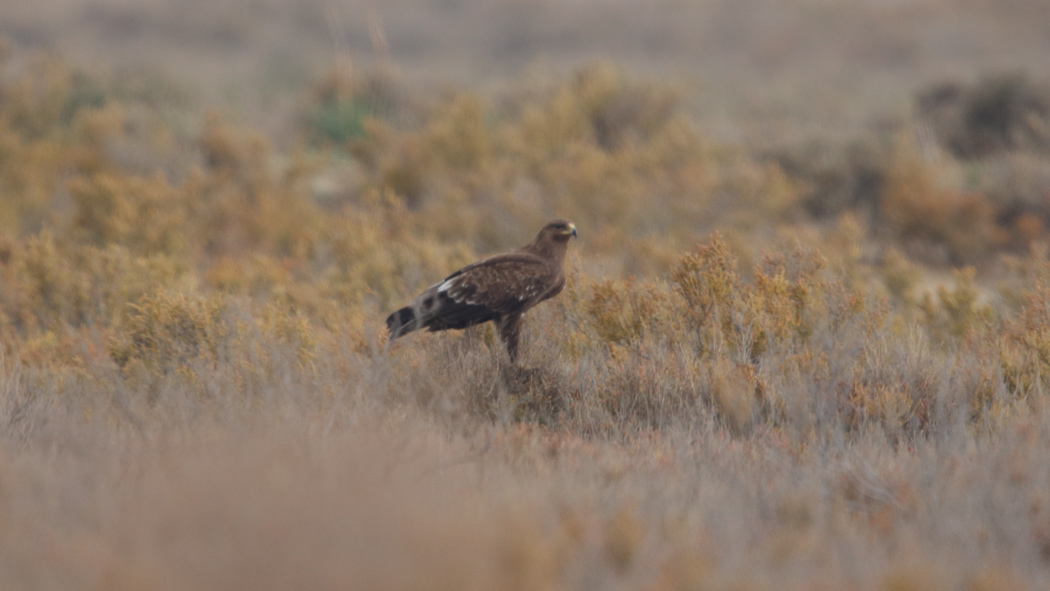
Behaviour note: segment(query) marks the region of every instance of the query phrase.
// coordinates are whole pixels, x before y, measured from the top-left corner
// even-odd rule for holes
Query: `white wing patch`
[[[462,277],[459,276],[449,279],[438,285],[437,293],[445,293],[448,298],[457,303],[465,303],[469,305],[477,305],[478,301],[474,298],[464,299],[464,291],[461,284]]]
[[[529,284],[523,293],[516,298],[520,301],[524,301],[529,299],[533,297],[537,290],[537,284]]]

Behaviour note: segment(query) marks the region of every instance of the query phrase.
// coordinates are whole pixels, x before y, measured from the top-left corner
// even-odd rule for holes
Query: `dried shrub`
[[[148,255],[158,253],[176,254],[187,247],[185,229],[188,211],[183,195],[169,185],[165,179],[158,175],[147,179],[135,177],[120,177],[102,173],[74,179],[70,182],[69,189],[74,207],[72,230],[83,234],[81,241],[95,246],[120,245],[134,252]]]
[[[220,347],[229,331],[222,319],[223,305],[221,299],[196,297],[184,294],[158,292],[144,297],[136,303],[130,304],[109,344],[109,353],[116,364],[127,374],[142,368],[151,372],[168,372],[183,368],[194,362],[203,361],[213,365],[220,362]]]
[[[1045,395],[1045,385],[1050,377],[1050,283],[1044,273],[1037,281],[1033,289],[1026,294],[1023,307],[1017,316],[1006,321],[1001,333],[999,358],[1001,363],[1003,379],[1008,391],[1018,397],[1035,399]]]
[[[660,285],[649,282],[642,282],[631,278],[625,281],[607,281],[596,284],[590,290],[590,298],[585,305],[586,314],[590,317],[599,338],[606,343],[615,344],[625,344],[636,343],[644,337],[653,335],[654,330],[666,330],[668,320],[664,316],[671,313],[669,295]]]
[[[624,76],[609,64],[601,64],[582,69],[577,73],[573,82],[572,91],[589,122],[595,143],[606,151],[615,151],[627,144],[647,141],[671,121],[679,107],[680,97],[674,89],[650,87],[629,83]]]
[[[487,108],[477,95],[464,94],[456,97],[438,109],[425,133],[425,151],[433,154],[440,164],[452,171],[464,173],[484,168],[492,150]]]
[[[321,230],[323,213],[311,196],[307,182],[312,165],[304,156],[295,156],[283,166],[276,166],[270,143],[259,134],[234,127],[212,113],[207,119],[199,143],[206,165],[205,169],[194,171],[179,188],[193,223],[191,228],[199,233],[196,242],[203,245],[207,255],[218,256],[250,250],[261,250],[275,255],[306,258],[311,256]]]
[[[5,280],[0,289],[0,311],[7,325],[24,335],[30,335],[42,330],[57,331],[84,326],[107,327],[117,318],[125,304],[161,287],[183,288],[189,284],[186,266],[166,255],[136,256],[119,246],[63,248],[49,232],[36,237],[29,237],[15,243],[9,260],[0,265]]]
[[[983,195],[971,191],[945,187],[933,165],[926,162],[907,144],[902,144],[898,149],[887,175],[882,197],[880,212],[901,240],[935,243],[946,249],[948,261],[956,264],[976,261],[1005,242],[1005,235],[996,223],[994,208]]]
[[[981,165],[976,188],[983,193],[995,208],[997,219],[1010,235],[1009,245],[1018,253],[1026,253],[1033,244],[1046,240],[1046,228],[1050,218],[1050,166],[1046,156],[1027,152],[1016,152],[1004,155]]]
[[[804,344],[821,329],[837,330],[867,316],[869,311],[864,295],[845,279],[824,274],[825,262],[819,254],[799,249],[786,253],[767,255],[763,263],[754,269],[754,283],[743,285],[736,271],[736,265],[720,237],[716,235],[708,245],[701,245],[696,253],[683,256],[672,274],[672,280],[687,303],[686,316],[697,335],[702,354],[721,353],[754,359],[771,350],[790,350]]]
[[[920,304],[931,334],[940,339],[957,340],[969,336],[979,336],[989,330],[989,323],[995,318],[992,308],[982,301],[981,295],[975,283],[976,271],[972,266],[953,272],[955,285],[951,290],[943,285],[938,287],[935,300],[930,294],[926,294]]]
[[[717,350],[727,345],[737,348],[742,345],[737,327],[741,319],[733,316],[739,311],[734,309],[740,300],[741,285],[736,270],[736,264],[720,236],[716,234],[708,245],[699,245],[696,253],[683,256],[671,274],[671,280],[687,303],[685,313],[691,325],[697,329],[699,342],[702,350]],[[729,342],[724,341],[728,336]]]

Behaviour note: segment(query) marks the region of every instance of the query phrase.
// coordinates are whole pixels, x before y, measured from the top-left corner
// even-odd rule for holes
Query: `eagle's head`
[[[541,230],[533,242],[527,245],[523,249],[560,264],[563,260],[567,249],[567,244],[570,238],[577,236],[576,226],[570,221],[563,219],[556,219],[547,223]]]
[[[538,239],[547,239],[558,242],[566,242],[572,237],[577,237],[577,228],[573,222],[563,219],[556,219],[547,223],[541,231]]]

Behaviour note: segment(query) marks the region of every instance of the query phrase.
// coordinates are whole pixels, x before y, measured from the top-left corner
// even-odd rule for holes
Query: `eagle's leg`
[[[522,314],[512,314],[501,318],[497,323],[500,337],[507,349],[511,362],[516,365],[518,358],[518,350],[521,324],[522,318]]]

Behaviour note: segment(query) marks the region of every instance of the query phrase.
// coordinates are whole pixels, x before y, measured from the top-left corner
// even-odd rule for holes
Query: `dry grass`
[[[338,379],[326,370],[303,373],[291,359],[251,396],[216,370],[198,369],[195,377],[218,388],[212,398],[180,380],[162,385],[163,400],[147,405],[116,376],[62,382],[8,361],[4,369],[4,399],[2,577],[6,588],[252,589],[331,588],[537,589],[542,588],[814,588],[1043,588],[1047,583],[1050,426],[1045,411],[1010,421],[992,435],[977,435],[961,419],[942,423],[930,436],[895,442],[874,422],[847,437],[843,426],[832,423],[807,436],[765,427],[742,437],[728,432],[710,409],[678,413],[659,429],[630,427],[616,418],[572,417],[546,428],[508,418],[478,418],[470,412],[471,381],[488,394],[507,397],[487,368],[489,357],[437,343],[421,353],[437,357],[429,371],[412,370],[406,360],[347,356],[354,379]],[[578,388],[583,405],[598,396],[588,376],[573,376],[566,367],[559,379]],[[588,432],[596,421],[609,429],[604,435]]]
[[[186,133],[155,102],[121,93],[115,80],[16,49],[0,67],[0,586],[6,589],[443,589],[1041,589],[1050,585],[1050,280],[1038,207],[1015,219],[1009,208],[1044,187],[1034,172],[1024,186],[965,176],[988,162],[923,155],[913,119],[876,140],[878,157],[849,156],[839,172],[878,176],[864,194],[821,210],[812,181],[826,169],[707,138],[682,107],[682,88],[642,82],[605,63],[547,83],[525,82],[497,93],[417,94],[384,78],[337,71],[316,84],[288,149],[214,114]],[[386,341],[382,320],[392,306],[475,256],[520,244],[554,213],[575,218],[583,238],[572,246],[566,292],[528,315],[521,368],[509,366],[490,328]],[[1007,166],[1037,167],[1045,156],[1034,149],[1011,154]],[[952,262],[978,264],[949,273]]]

